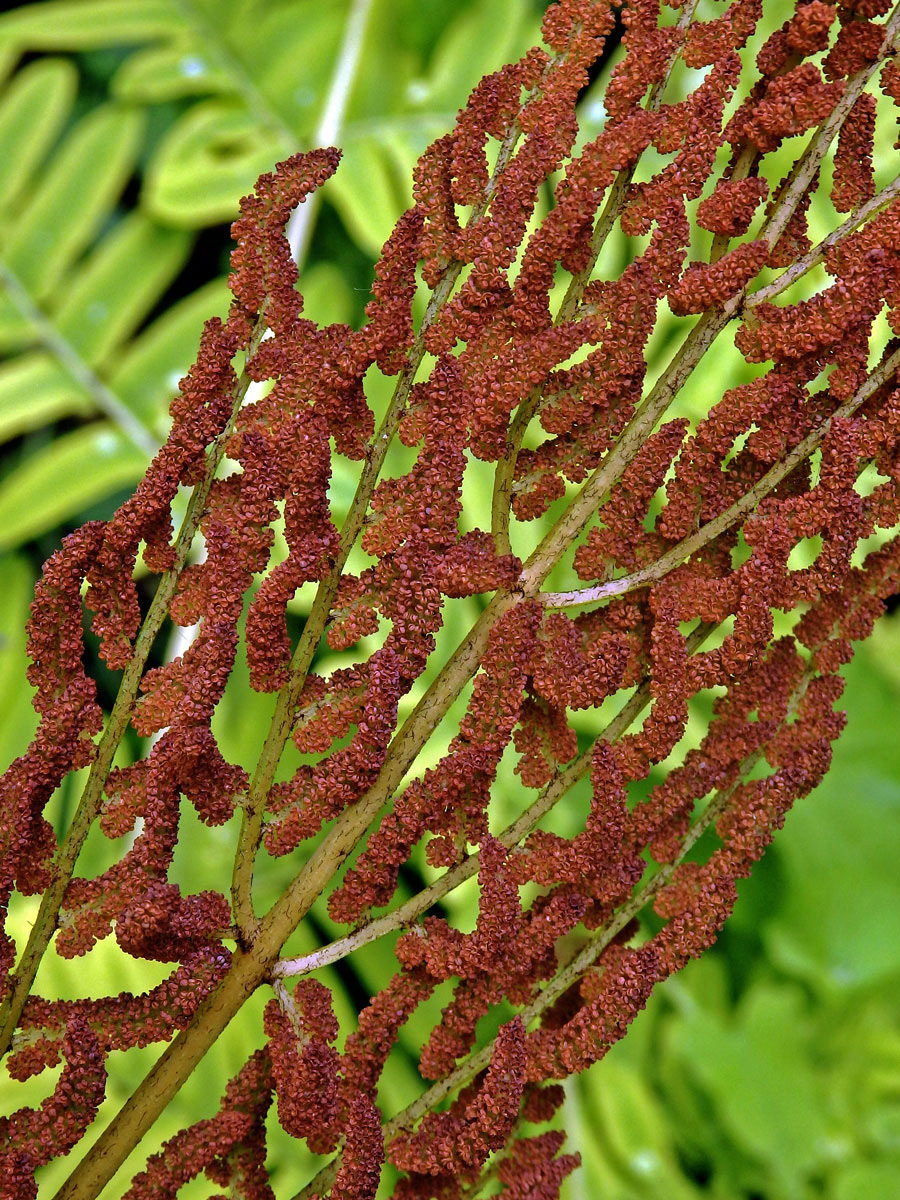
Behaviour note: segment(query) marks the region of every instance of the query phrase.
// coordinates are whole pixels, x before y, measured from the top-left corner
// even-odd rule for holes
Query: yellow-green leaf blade
[[[4,581],[0,592],[0,769],[4,769],[20,753],[34,734],[37,718],[31,704],[31,689],[25,681],[25,670],[27,665],[25,624],[33,591],[34,581],[31,567],[26,558],[14,555],[0,557],[0,575]]]
[[[0,41],[8,41],[30,49],[57,50],[80,50],[112,45],[140,44],[176,33],[184,26],[183,18],[173,0],[51,0],[45,3],[24,5],[0,16]]]
[[[90,415],[94,408],[92,399],[51,355],[41,351],[21,355],[11,362],[0,365],[0,443],[24,433],[42,427],[62,417],[72,415]]]
[[[134,54],[123,63],[114,76],[111,85],[112,94],[122,101],[140,103],[161,103],[192,96],[216,93],[227,94],[237,90],[232,77],[195,38],[186,38],[170,44],[149,47]]]
[[[195,357],[198,340],[205,320],[213,316],[225,317],[230,295],[226,280],[222,278],[211,282],[176,304],[139,335],[120,356],[110,376],[109,385],[131,411],[148,426],[161,433],[160,420],[167,410],[169,400],[176,390],[180,379],[187,371]]]
[[[30,323],[6,291],[0,287],[0,353],[8,353],[13,350],[19,349],[29,344],[33,339],[33,334]]]
[[[96,366],[106,360],[112,350],[130,336],[183,266],[189,253],[192,239],[186,232],[162,227],[138,212],[128,216],[100,243],[78,275],[53,317],[58,330],[88,364]]]
[[[4,230],[4,259],[37,302],[56,289],[64,272],[90,241],[114,205],[134,167],[140,148],[143,123],[140,112],[108,104],[83,118],[66,139],[52,164],[43,174],[28,205],[17,221]]]
[[[143,200],[149,212],[160,221],[184,228],[191,228],[231,219],[237,215],[240,197],[249,193],[258,175],[293,150],[278,133],[266,128],[237,103],[216,100],[196,105],[172,128],[160,144],[144,185]]]
[[[133,486],[142,475],[147,465],[146,457],[109,422],[99,422],[62,436],[21,463],[0,483],[0,550],[10,549],[59,525],[70,523],[81,510],[104,499],[119,489]]]
[[[5,209],[28,184],[34,171],[51,148],[69,115],[77,86],[77,70],[71,62],[58,59],[48,59],[27,65],[13,78],[0,101],[0,209]]]

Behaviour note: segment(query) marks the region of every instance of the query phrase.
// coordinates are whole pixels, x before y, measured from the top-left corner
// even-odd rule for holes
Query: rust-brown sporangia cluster
[[[660,982],[714,941],[746,876],[795,802],[821,780],[841,725],[839,671],[898,586],[900,494],[900,183],[878,177],[874,147],[895,139],[900,8],[885,0],[773,5],[788,20],[766,39],[757,32],[769,1],[560,0],[547,6],[541,46],[480,82],[451,131],[422,155],[409,208],[384,248],[361,330],[307,320],[284,230],[292,210],[339,169],[336,148],[296,155],[260,179],[234,226],[233,303],[225,322],[210,321],[172,408],[172,430],[133,497],[110,518],[73,532],[46,564],[28,625],[39,732],[2,779],[0,896],[44,894],[28,943],[2,939],[2,1044],[14,1080],[63,1066],[43,1105],[1,1118],[0,1197],[36,1197],[35,1169],[79,1144],[103,1099],[110,1051],[169,1041],[167,1053],[74,1169],[58,1200],[96,1197],[251,995],[265,989],[264,1041],[230,1083],[218,1110],[170,1139],[123,1192],[131,1200],[170,1197],[202,1171],[225,1193],[260,1200],[274,1196],[265,1165],[267,1113],[325,1162],[301,1196],[371,1199],[391,1163],[397,1200],[454,1200],[489,1184],[511,1199],[551,1200],[576,1164],[555,1122],[564,1078],[603,1057]],[[73,960],[109,936],[130,956],[173,965],[167,979],[148,993],[53,1001],[32,990],[44,951]],[[210,724],[238,656],[245,655],[253,688],[274,694],[272,726],[252,776],[229,761]],[[170,875],[185,803],[210,827],[241,816],[221,890],[188,895]],[[390,934],[394,976],[343,1031],[319,970]],[[380,1111],[378,1082],[402,1026],[436,992],[450,998],[420,1051],[421,1095],[400,1113]],[[575,103],[619,16],[625,30],[596,138],[580,137]],[[83,606],[122,687],[106,722],[83,666]],[[285,943],[321,895],[346,934],[303,958],[283,957]],[[704,413],[681,404],[692,374],[730,338],[747,363],[740,383],[709,373]],[[133,833],[126,853],[97,879],[78,876],[78,852],[95,822],[110,839]],[[67,773],[89,766],[83,798],[60,844],[43,811]],[[452,653],[434,661],[448,600],[478,596],[480,616]],[[463,485],[474,466],[494,473],[493,507],[475,529],[461,527]],[[144,665],[166,618],[197,631],[183,657],[148,670]],[[438,901],[475,875],[480,899],[474,929],[455,929]],[[554,832],[545,819],[587,778],[593,798],[574,837]],[[339,521],[328,493],[335,455],[358,463],[358,492]],[[254,910],[253,881],[286,856],[292,881],[268,912]],[[401,869],[424,846],[431,882],[420,894],[396,896]],[[316,594],[294,645],[285,606],[309,583]],[[393,397],[377,419],[367,397],[373,372],[395,377]],[[684,743],[693,697],[716,697],[706,730]],[[143,621],[134,576],[137,555],[159,582]],[[112,766],[129,724],[148,749],[133,765]],[[499,818],[495,784],[505,755],[518,785]],[[648,345],[661,318],[675,330],[648,377]],[[466,710],[436,754],[432,735],[460,696]],[[483,1018],[505,1005],[510,1016],[490,1043],[478,1040]],[[352,665],[320,674],[322,637]],[[302,757],[292,778],[277,773],[288,738]],[[382,469],[397,442],[408,469],[392,478]],[[190,489],[183,528],[172,531],[173,500]],[[636,919],[651,906],[653,936]]]

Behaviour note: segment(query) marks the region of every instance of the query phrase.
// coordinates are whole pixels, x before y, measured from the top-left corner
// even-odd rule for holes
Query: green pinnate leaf
[[[85,249],[113,208],[135,165],[142,135],[141,113],[117,106],[103,106],[81,119],[52,158],[19,217],[5,225],[3,237],[5,264],[38,301],[54,291],[77,256]]]
[[[16,199],[27,185],[32,173],[50,150],[69,115],[77,86],[77,70],[71,62],[61,59],[47,59],[32,63],[14,76],[0,103],[0,212],[4,212],[12,200]]]
[[[0,365],[0,441],[4,441],[69,415],[89,416],[95,409],[90,394],[68,373],[60,362],[48,353],[39,350],[20,355],[13,360]]]
[[[181,269],[190,250],[191,238],[185,232],[159,226],[138,211],[123,219],[95,249],[79,272],[75,284],[64,293],[63,301],[53,315],[59,331],[89,365],[97,366],[133,332],[161,294]]]
[[[94,422],[89,426],[61,436],[44,448],[29,456],[0,482],[0,548],[8,549],[62,523],[69,523],[76,514],[120,489],[134,485],[146,468],[146,457],[109,422]]]

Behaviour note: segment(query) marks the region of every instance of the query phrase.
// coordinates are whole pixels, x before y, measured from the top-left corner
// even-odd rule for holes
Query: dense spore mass
[[[265,1041],[231,1082],[218,1111],[173,1137],[130,1184],[129,1200],[171,1196],[201,1172],[232,1196],[273,1197],[266,1166],[266,1116],[273,1103],[284,1130],[330,1160],[302,1195],[373,1199],[387,1162],[397,1170],[397,1200],[455,1200],[498,1184],[509,1199],[550,1200],[577,1163],[558,1130],[541,1131],[563,1101],[559,1081],[601,1059],[664,978],[714,942],[746,877],[796,801],[822,780],[842,724],[840,671],[900,581],[900,185],[879,179],[876,150],[900,100],[900,9],[880,0],[801,3],[768,40],[758,37],[770,6],[762,0],[709,5],[632,0],[621,11],[625,45],[605,89],[605,123],[593,141],[580,138],[575,103],[616,22],[605,0],[562,0],[547,7],[540,47],[481,81],[453,129],[422,155],[409,208],[383,249],[362,329],[308,320],[284,231],[292,210],[339,169],[335,148],[296,155],[260,179],[234,226],[230,314],[206,325],[197,359],[172,406],[172,430],[134,495],[112,518],[73,532],[45,565],[28,624],[38,735],[0,782],[0,899],[45,893],[28,945],[0,940],[3,1047],[16,1080],[65,1064],[47,1101],[0,1119],[0,1198],[36,1197],[35,1169],[74,1148],[98,1112],[110,1051],[173,1040],[168,1057],[72,1173],[60,1200],[95,1197],[165,1105],[223,1028],[257,987],[266,988]],[[169,978],[146,994],[52,1001],[31,990],[44,951],[74,959],[111,935],[127,955],[174,965]],[[253,776],[228,760],[210,725],[243,644],[253,688],[278,694],[270,733]],[[241,814],[232,888],[186,895],[170,876],[184,798],[209,827]],[[396,931],[395,973],[342,1038],[329,990],[315,972]],[[420,1076],[434,1083],[401,1114],[380,1111],[377,1085],[404,1022],[448,983],[453,995],[420,1051]],[[752,370],[738,386],[713,382],[703,415],[677,409],[684,385],[727,329]],[[303,959],[280,959],[286,940],[322,894],[347,935]],[[106,726],[83,661],[82,604],[123,686]],[[95,820],[110,839],[135,831],[124,856],[96,879],[75,874],[77,854]],[[61,846],[43,813],[66,774],[90,766],[84,798]],[[291,886],[260,919],[250,897],[263,849],[295,865]],[[494,469],[494,504],[481,529],[462,529],[463,488],[475,459]],[[448,660],[434,665],[447,602],[478,595],[480,616]],[[432,910],[445,893],[477,874],[480,900],[475,928],[464,933]],[[539,824],[586,777],[593,796],[582,828],[569,839]],[[197,630],[184,656],[148,671],[144,664],[165,617]],[[682,343],[648,382],[648,344],[664,311],[681,319]],[[359,462],[359,490],[341,521],[328,494],[335,454]],[[400,872],[422,842],[435,879],[419,897],[395,901]],[[491,801],[504,755],[514,759],[517,817],[504,828]],[[161,581],[143,630],[133,570],[138,553]],[[419,757],[470,682],[467,705],[443,753]],[[316,589],[298,645],[291,644],[286,607],[304,584]],[[711,689],[716,700],[705,732],[683,748],[691,701]],[[145,758],[112,768],[128,723],[147,745]],[[489,1044],[478,1044],[481,1019],[504,1004],[516,1012]],[[372,412],[371,373],[397,377],[387,412]],[[316,672],[321,639],[356,660],[332,673]],[[304,759],[291,778],[275,777],[289,736]],[[523,522],[554,518],[527,557]],[[182,531],[173,535],[172,501],[194,489]],[[636,239],[611,273],[608,238]],[[413,460],[406,472],[383,478],[385,463]],[[635,919],[653,906],[652,937]],[[414,709],[403,701],[425,675]]]

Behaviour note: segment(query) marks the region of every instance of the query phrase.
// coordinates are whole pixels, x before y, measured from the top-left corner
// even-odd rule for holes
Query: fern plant
[[[0,17],[0,57],[5,75],[23,53],[46,55],[7,77],[0,115],[2,246],[0,350],[8,360],[0,375],[2,440],[21,439],[0,490],[0,553],[39,537],[134,485],[167,432],[167,398],[190,364],[204,318],[227,310],[227,280],[218,275],[157,313],[158,300],[179,282],[198,232],[232,219],[258,174],[281,156],[340,137],[348,151],[347,166],[327,201],[362,252],[363,273],[407,204],[413,165],[430,140],[449,125],[468,91],[497,55],[517,55],[536,37],[536,23],[515,4],[476,4],[453,22],[450,14],[402,12],[392,3],[205,4],[200,0],[143,4],[110,0],[54,0],[17,9]],[[309,304],[328,319],[346,319],[354,309],[353,285],[328,263],[305,261],[316,213],[305,212],[290,234]],[[106,102],[84,113],[78,73],[89,55],[113,54]],[[140,181],[137,209],[123,210],[123,190]],[[62,420],[66,433],[45,445],[44,432]],[[426,70],[421,51],[442,33]],[[409,31],[401,52],[394,43],[400,27]],[[471,54],[472,42],[483,47],[481,60]],[[365,55],[365,84],[360,80],[359,61]]]
[[[134,483],[158,444],[158,431],[147,423],[155,408],[143,407],[141,390],[153,388],[137,364],[141,346],[130,347],[116,371],[109,369],[139,323],[181,267],[188,248],[188,236],[156,226],[137,213],[101,240],[76,272],[69,271],[113,209],[133,166],[141,135],[137,114],[110,106],[82,118],[71,129],[47,170],[39,172],[48,150],[71,117],[76,90],[73,66],[59,59],[34,62],[13,78],[2,100],[2,198],[5,214],[2,259],[2,341],[5,352],[19,352],[5,365],[1,382],[3,439],[12,438],[64,417],[96,415],[99,419],[58,442],[40,463],[28,462],[8,476],[0,496],[4,548],[35,532],[35,516],[28,503],[41,490],[62,519],[111,487]],[[72,463],[95,462],[95,478],[83,474],[75,495],[63,500],[52,484],[58,471],[77,479]],[[156,380],[157,390],[168,390],[166,376]]]
[[[782,25],[755,0],[736,0],[723,11],[639,1],[623,11],[624,51],[606,83],[597,136],[579,130],[575,107],[617,26],[613,7],[598,0],[562,0],[544,12],[543,44],[478,83],[452,130],[427,147],[416,168],[412,203],[386,240],[361,328],[305,317],[292,248],[314,195],[340,177],[336,148],[291,154],[240,203],[227,317],[209,321],[171,409],[172,428],[135,492],[108,521],[88,521],[47,561],[28,627],[38,733],[3,778],[1,894],[42,895],[24,946],[4,940],[3,1050],[20,1081],[63,1063],[53,1095],[4,1119],[3,1183],[9,1196],[37,1195],[35,1171],[76,1147],[102,1103],[111,1052],[171,1043],[55,1193],[62,1200],[98,1196],[249,1002],[267,996],[254,1048],[228,1084],[218,1112],[177,1132],[131,1181],[129,1198],[173,1195],[201,1173],[236,1195],[268,1197],[267,1121],[327,1159],[297,1196],[374,1197],[382,1177],[397,1197],[553,1196],[578,1162],[549,1123],[563,1099],[558,1081],[598,1060],[619,1040],[656,985],[710,945],[792,802],[822,779],[841,725],[839,671],[897,586],[900,186],[878,148],[894,136],[900,8],[870,0],[840,9],[810,0]],[[60,362],[101,363],[145,307],[93,342],[76,326],[87,310],[51,304],[52,268],[17,263],[23,236],[11,248],[6,288]],[[149,992],[46,998],[37,989],[44,962],[77,959],[113,935],[124,956],[174,966]],[[268,731],[249,768],[231,758],[217,721],[222,706],[250,704],[247,685],[275,698]],[[375,954],[383,976],[342,1030],[327,983],[329,967]],[[210,856],[212,886],[186,895],[175,859],[187,800]],[[84,665],[83,605],[107,666],[122,678],[106,724]],[[404,1028],[427,1012],[408,1099],[384,1112]],[[118,228],[83,269],[83,297],[127,262]],[[73,771],[84,787],[59,844],[44,811]],[[153,645],[169,623],[195,632],[183,654],[147,669]],[[468,933],[453,923],[453,895],[478,881],[478,921]],[[79,866],[93,832],[119,851],[96,875]],[[146,612],[133,578],[138,557],[159,582]],[[54,246],[59,271],[89,235],[80,228]],[[459,520],[474,491],[486,497],[475,529]],[[296,635],[288,613],[299,597],[308,607]],[[172,515],[184,490],[191,492],[177,535]],[[722,362],[744,360],[721,387]],[[140,5],[120,13],[140,29]],[[220,880],[227,845],[230,895]]]

